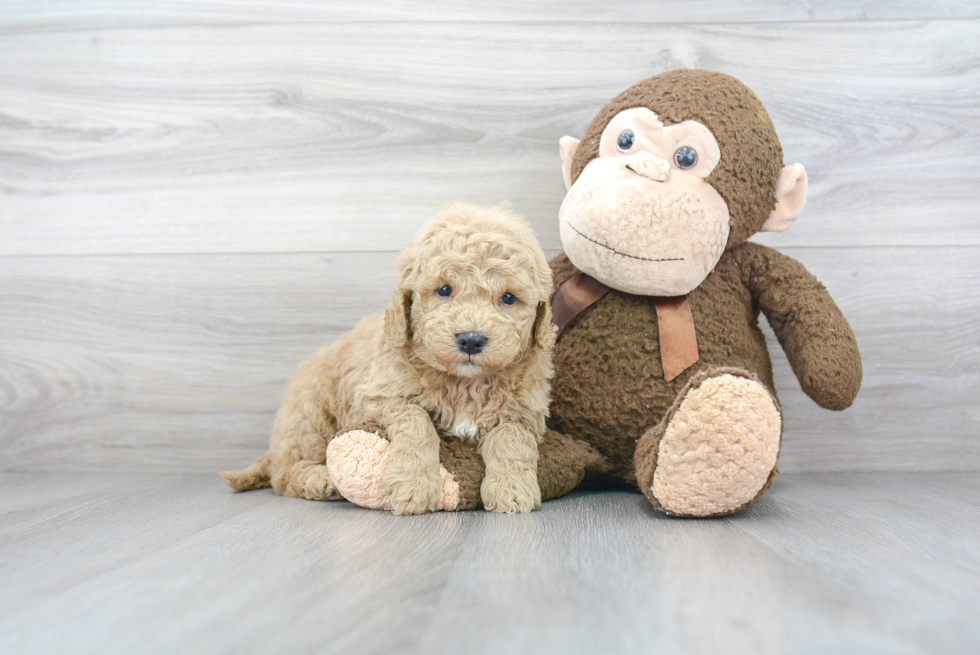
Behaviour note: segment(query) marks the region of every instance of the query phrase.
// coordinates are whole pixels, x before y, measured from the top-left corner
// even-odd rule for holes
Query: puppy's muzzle
[[[463,332],[456,335],[459,350],[470,355],[478,354],[483,350],[487,343],[487,338],[484,334],[477,332]]]

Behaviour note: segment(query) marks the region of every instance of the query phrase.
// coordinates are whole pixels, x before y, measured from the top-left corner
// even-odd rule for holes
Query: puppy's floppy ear
[[[394,268],[401,271],[398,284],[392,299],[385,312],[384,321],[384,341],[393,347],[400,348],[409,345],[412,340],[411,311],[412,299],[412,289],[414,283],[418,253],[417,248],[412,247],[406,250],[400,255]]]
[[[553,323],[551,303],[548,301],[540,301],[537,307],[537,313],[534,326],[534,342],[537,347],[547,350],[553,347],[556,341],[556,336],[557,328]]]
[[[399,288],[394,292],[392,300],[385,311],[384,320],[384,340],[393,347],[400,348],[408,345],[412,341],[410,311],[411,313],[412,292],[410,288]]]

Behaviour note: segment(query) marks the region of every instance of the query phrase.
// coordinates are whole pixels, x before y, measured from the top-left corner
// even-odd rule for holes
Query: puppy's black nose
[[[459,349],[464,352],[470,355],[476,354],[482,351],[487,342],[486,336],[478,332],[463,332],[456,335]]]

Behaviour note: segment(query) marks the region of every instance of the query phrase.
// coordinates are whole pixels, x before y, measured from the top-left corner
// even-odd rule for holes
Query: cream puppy
[[[482,455],[487,471],[479,493],[486,509],[501,512],[527,512],[541,505],[537,476],[537,447],[545,431],[555,335],[550,306],[552,279],[547,261],[528,226],[504,206],[485,209],[450,204],[421,231],[413,246],[399,258],[400,280],[385,315],[369,317],[302,366],[291,382],[276,418],[269,451],[244,471],[222,473],[228,485],[237,491],[271,486],[282,495],[320,500],[340,497],[326,467],[327,444],[334,435],[367,425],[391,444],[381,486],[394,514],[417,514],[441,508],[440,497],[454,482],[439,462],[440,435],[453,435],[472,445]]]

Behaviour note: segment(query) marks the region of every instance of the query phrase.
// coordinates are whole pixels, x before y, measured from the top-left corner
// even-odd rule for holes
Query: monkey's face
[[[727,203],[706,179],[720,161],[720,149],[712,133],[702,124],[691,119],[665,127],[654,112],[643,107],[624,110],[613,117],[600,135],[599,156],[589,162],[569,190],[560,209],[560,233],[565,252],[574,266],[609,286],[629,293],[651,296],[678,296],[690,292],[702,282],[723,254],[728,239],[730,218]]]

